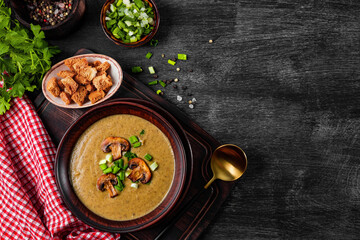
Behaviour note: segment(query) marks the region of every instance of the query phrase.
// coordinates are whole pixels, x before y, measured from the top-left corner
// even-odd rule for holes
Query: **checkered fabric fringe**
[[[27,97],[13,99],[11,108],[4,115],[0,115],[0,229],[0,239],[119,239],[121,235],[102,232],[94,229],[77,219],[66,207],[62,201],[55,182],[54,169],[54,160],[56,151],[55,147],[35,110],[31,102]]]

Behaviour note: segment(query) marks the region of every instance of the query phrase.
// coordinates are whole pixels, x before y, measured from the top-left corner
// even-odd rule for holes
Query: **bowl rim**
[[[82,221],[93,227],[104,231],[121,233],[137,231],[150,226],[158,222],[171,213],[176,207],[179,201],[187,190],[185,183],[188,172],[187,154],[184,145],[189,142],[183,142],[180,135],[185,135],[187,141],[188,140],[183,129],[176,119],[174,119],[177,130],[173,126],[164,116],[156,111],[157,106],[148,101],[137,99],[131,102],[131,98],[125,98],[123,99],[115,100],[90,109],[73,123],[67,130],[61,140],[58,147],[55,159],[55,173],[56,183],[64,202],[71,212]],[[85,207],[74,192],[69,176],[68,169],[71,160],[68,160],[62,168],[60,165],[64,160],[60,158],[64,154],[61,150],[66,147],[67,140],[72,137],[71,133],[77,129],[78,125],[82,125],[86,129],[77,134],[77,138],[73,140],[75,143],[84,131],[94,123],[106,117],[118,114],[125,114],[117,112],[106,112],[104,116],[96,116],[98,112],[107,110],[117,105],[122,105],[125,107],[136,108],[142,112],[146,110],[150,117],[156,117],[160,124],[165,124],[169,129],[167,130],[172,137],[171,141],[175,141],[174,144],[178,146],[178,159],[175,155],[175,168],[177,165],[177,159],[179,165],[174,171],[174,178],[168,193],[155,209],[143,216],[132,220],[120,221],[108,220],[97,215]],[[74,145],[69,147],[68,154],[70,156],[72,152]],[[95,216],[97,220],[101,219],[101,223],[97,222],[91,218]],[[160,206],[169,198],[165,206]],[[146,216],[153,214],[155,211],[155,214],[146,219]],[[114,226],[121,224],[126,227],[120,227]],[[178,180],[174,186],[176,176],[178,176]],[[166,110],[159,108],[163,111],[167,112],[171,118],[171,116]],[[83,125],[83,121],[87,121],[86,126]],[[146,118],[133,114],[148,121]],[[87,120],[92,114],[91,121]],[[71,200],[71,196],[75,196],[75,199]],[[138,222],[145,218],[140,224]],[[169,194],[174,191],[176,194]],[[70,192],[65,192],[67,188]],[[154,110],[151,106],[155,106]]]
[[[119,63],[114,59],[113,58],[103,54],[89,53],[90,54],[85,54],[77,55],[64,59],[61,61],[52,66],[49,70],[44,76],[42,80],[42,90],[43,94],[48,101],[55,105],[59,107],[73,109],[85,108],[94,106],[103,102],[109,99],[110,98],[117,92],[121,85],[123,80],[123,71]],[[66,105],[65,103],[61,104],[58,103],[54,101],[51,97],[46,88],[47,79],[49,78],[49,75],[59,67],[63,65],[64,65],[65,60],[69,59],[80,58],[88,58],[86,57],[101,58],[111,61],[112,62],[113,62],[117,69],[119,74],[119,79],[116,83],[115,87],[112,92],[106,94],[104,98],[93,104],[85,104],[81,106],[77,105]]]
[[[80,5],[80,1],[83,1],[81,0],[74,0],[72,4],[72,8],[67,18],[66,18],[62,21],[54,25],[45,26],[41,26],[41,30],[44,31],[52,30],[68,22],[71,18],[72,14],[74,14],[79,6]],[[13,1],[10,1],[12,10],[14,11],[16,19],[19,19],[17,20],[28,28],[30,28],[31,24],[33,24],[38,25],[38,24],[26,21],[18,12],[14,6],[13,8]]]
[[[155,22],[153,31],[152,31],[147,35],[138,41],[133,43],[124,43],[114,37],[111,33],[106,27],[106,23],[105,19],[106,15],[105,14],[109,7],[108,6],[112,3],[116,1],[114,0],[106,0],[102,7],[100,15],[100,24],[104,33],[107,37],[109,39],[116,44],[120,46],[129,47],[138,47],[143,45],[147,43],[152,39],[154,38],[158,31],[160,23],[160,14],[157,6],[154,0],[143,0],[141,1],[146,1],[152,5],[154,9],[155,15]]]

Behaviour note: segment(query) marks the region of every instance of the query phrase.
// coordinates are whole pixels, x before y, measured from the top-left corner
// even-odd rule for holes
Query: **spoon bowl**
[[[242,149],[235,145],[231,144],[226,144],[218,147],[213,153],[211,159],[211,167],[213,174],[212,179],[206,184],[204,188],[207,189],[211,185],[214,180],[219,179],[225,181],[234,181],[241,177],[246,170],[247,166],[247,157],[245,153]]]

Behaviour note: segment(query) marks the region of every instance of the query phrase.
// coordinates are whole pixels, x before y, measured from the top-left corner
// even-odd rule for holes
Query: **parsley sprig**
[[[51,62],[50,60],[53,55],[60,52],[58,48],[53,46],[49,46],[45,40],[45,35],[40,26],[31,24],[31,31],[25,28],[16,20],[11,19],[11,9],[5,6],[4,1],[0,0],[0,80],[3,84],[2,89],[0,86],[0,114],[3,114],[10,109],[10,99],[17,97],[22,97],[26,90],[31,92],[42,84],[41,83],[44,74],[51,68]]]

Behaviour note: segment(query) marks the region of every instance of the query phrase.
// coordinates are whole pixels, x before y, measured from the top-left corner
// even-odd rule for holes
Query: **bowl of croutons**
[[[42,89],[46,99],[55,105],[66,108],[83,108],[93,106],[102,102],[111,97],[119,88],[123,79],[123,73],[120,65],[112,58],[105,55],[97,54],[86,54],[82,55],[78,55],[64,60],[54,65],[45,75],[42,84]]]

